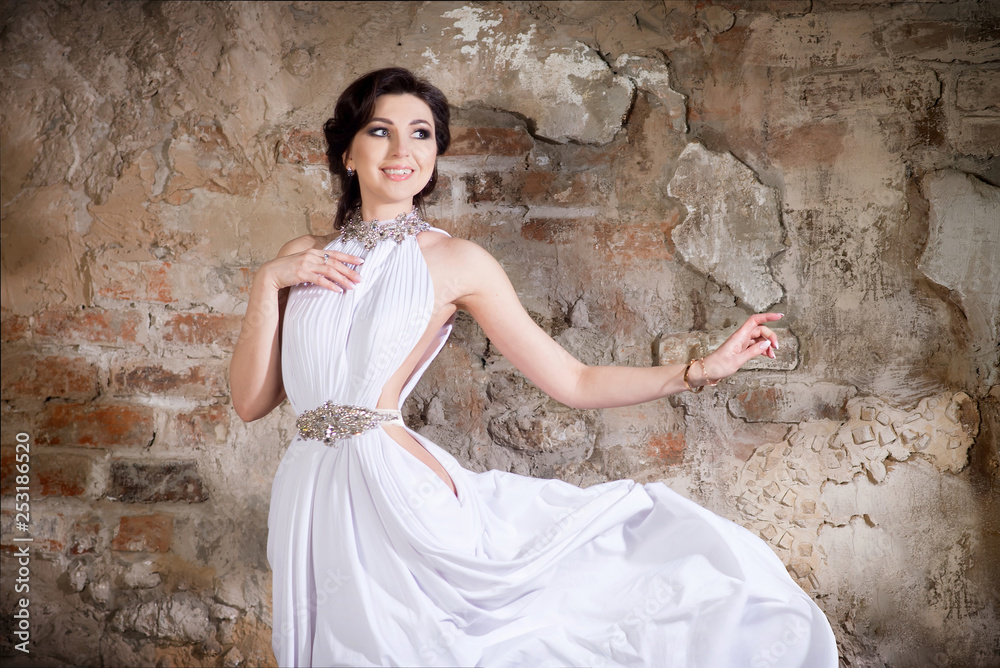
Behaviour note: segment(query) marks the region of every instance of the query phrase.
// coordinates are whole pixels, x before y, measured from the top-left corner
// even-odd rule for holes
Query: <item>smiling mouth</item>
[[[413,173],[413,170],[408,168],[388,168],[381,170],[386,174],[391,177],[406,177]]]

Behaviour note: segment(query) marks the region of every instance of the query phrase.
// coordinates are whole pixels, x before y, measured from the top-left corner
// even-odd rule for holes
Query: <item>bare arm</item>
[[[239,337],[234,349],[230,367],[230,386],[234,409],[243,420],[249,422],[266,416],[286,398],[281,375],[280,344],[280,328],[289,286],[310,282],[335,291],[351,288],[361,277],[343,263],[358,264],[362,259],[337,252],[321,250],[322,238],[305,235],[284,245],[275,259],[261,266],[254,278],[249,301]],[[330,259],[324,260],[325,253]]]
[[[578,361],[536,325],[521,305],[505,272],[491,255],[471,242],[457,242],[454,256],[466,293],[456,302],[477,320],[494,346],[537,386],[558,401],[575,408],[598,408],[632,405],[654,400],[686,390],[683,377],[686,365],[670,365],[647,368],[609,366],[587,366]],[[730,375],[751,358],[762,353],[774,357],[773,349],[777,344],[776,335],[763,324],[779,319],[780,314],[755,314],[718,349],[704,358],[704,365],[693,364],[687,378],[692,387],[699,387]]]

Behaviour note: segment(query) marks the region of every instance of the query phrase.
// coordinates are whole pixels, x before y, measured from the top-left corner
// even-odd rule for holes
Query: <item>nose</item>
[[[393,155],[396,157],[407,157],[410,155],[408,143],[409,143],[409,137],[404,136],[404,133],[396,133],[393,149]]]

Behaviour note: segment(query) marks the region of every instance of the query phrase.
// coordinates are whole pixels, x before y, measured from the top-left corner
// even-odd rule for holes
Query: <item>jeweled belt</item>
[[[403,425],[401,411],[394,409],[369,409],[364,407],[336,404],[328,401],[317,408],[305,412],[297,417],[296,424],[300,438],[311,440],[321,440],[327,445],[333,445],[336,440],[361,434],[384,424],[394,424]]]

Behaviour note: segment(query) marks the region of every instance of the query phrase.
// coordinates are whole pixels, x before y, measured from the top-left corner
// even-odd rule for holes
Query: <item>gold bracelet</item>
[[[703,385],[693,389],[689,382],[688,378],[690,369],[695,360],[691,360],[687,365],[684,372],[683,377],[683,381],[687,390],[695,394],[700,393],[703,389]]]
[[[704,356],[697,361],[701,364],[703,374],[705,378],[708,385],[714,387],[720,382],[721,378],[712,382],[708,376],[704,361]]]

